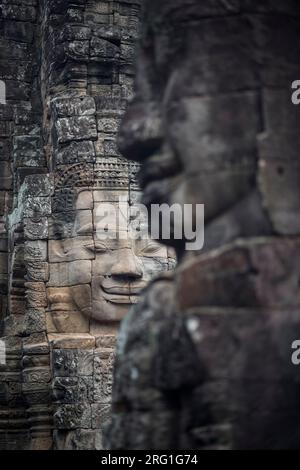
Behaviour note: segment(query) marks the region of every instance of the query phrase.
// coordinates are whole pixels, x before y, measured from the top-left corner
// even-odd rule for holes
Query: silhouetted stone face
[[[145,0],[134,98],[121,125],[120,148],[126,157],[141,163],[140,179],[144,203],[204,204],[206,222],[204,253],[184,254],[185,240],[174,243],[180,257],[180,264],[171,279],[158,279],[147,288],[143,302],[136,306],[122,323],[116,360],[112,421],[108,429],[108,447],[115,449],[175,449],[298,448],[300,440],[298,427],[299,389],[299,371],[291,361],[293,341],[299,339],[299,277],[300,191],[299,131],[300,109],[291,103],[291,85],[300,72],[298,63],[300,6],[294,1],[222,1],[168,0],[162,2]]]
[[[132,96],[133,69],[135,42],[139,32],[140,0],[25,0],[1,0],[0,77],[6,88],[5,104],[1,93],[0,119],[0,271],[1,344],[6,345],[6,364],[0,364],[0,447],[6,449],[102,449],[102,429],[109,416],[116,331],[119,323],[131,305],[138,302],[140,292],[156,273],[169,269],[174,265],[174,257],[167,248],[149,240],[131,239],[128,234],[132,221],[137,222],[136,208],[139,192],[136,175],[139,165],[122,160],[116,141],[117,132],[128,100]],[[103,206],[117,207],[121,198],[124,215],[120,228],[111,214],[107,222],[108,228],[116,233],[120,230],[128,236],[104,241],[99,235],[104,229],[101,217]]]

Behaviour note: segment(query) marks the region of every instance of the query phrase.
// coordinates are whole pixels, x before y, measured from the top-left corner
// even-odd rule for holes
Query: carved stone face
[[[205,205],[205,218],[207,223],[236,203],[253,188],[256,166],[255,140],[259,128],[256,91],[251,91],[255,85],[255,75],[252,59],[243,53],[245,42],[251,33],[251,26],[239,17],[220,22],[218,17],[226,11],[225,1],[218,6],[196,0],[146,0],[144,24],[137,73],[135,98],[129,108],[121,129],[120,145],[123,156],[141,162],[140,182],[143,192],[144,204],[159,203],[199,203]],[[246,98],[238,90],[250,88]],[[237,66],[241,72],[237,83],[235,73]],[[224,68],[224,57],[228,56],[228,64]],[[229,54],[234,49],[236,54]]]
[[[128,191],[92,191],[84,190],[79,193],[76,203],[76,217],[74,221],[72,238],[53,242],[54,249],[50,247],[50,256],[54,262],[62,261],[58,264],[58,269],[61,274],[61,278],[68,286],[64,291],[69,293],[67,302],[73,305],[71,309],[79,311],[85,318],[91,318],[103,322],[120,320],[126,313],[131,304],[136,303],[141,291],[155,274],[169,269],[169,264],[175,260],[168,260],[168,250],[153,240],[134,237],[131,229],[138,226],[143,234],[147,233],[147,229],[145,219],[138,209],[136,202],[138,193],[130,193],[130,203]],[[52,287],[51,296],[57,304],[61,303],[62,287],[56,290]],[[118,204],[121,196],[122,202]]]

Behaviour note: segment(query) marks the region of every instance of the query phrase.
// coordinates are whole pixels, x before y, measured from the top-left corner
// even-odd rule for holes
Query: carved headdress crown
[[[103,189],[125,189],[138,190],[139,186],[137,180],[136,175],[139,169],[139,164],[120,158],[112,157],[98,159],[94,164],[81,163],[70,165],[61,169],[57,170],[55,181],[55,189],[58,190],[69,188],[75,189],[73,188],[87,187]]]

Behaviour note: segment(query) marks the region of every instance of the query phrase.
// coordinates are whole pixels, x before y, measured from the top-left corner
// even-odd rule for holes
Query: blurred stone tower
[[[121,127],[120,146],[123,156],[142,164],[141,181],[146,202],[186,205],[205,204],[205,243],[202,251],[189,252],[184,238],[172,240],[181,259],[174,274],[153,282],[136,308],[131,311],[122,325],[116,359],[112,420],[107,445],[112,449],[295,449],[300,445],[299,417],[299,368],[292,360],[294,342],[299,345],[300,329],[300,180],[299,135],[300,107],[292,103],[292,83],[300,77],[300,6],[298,0],[163,0],[144,0],[144,5],[135,92]],[[192,210],[188,222],[195,223]]]

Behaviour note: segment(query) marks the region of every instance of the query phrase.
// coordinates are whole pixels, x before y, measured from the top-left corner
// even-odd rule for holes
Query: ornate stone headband
[[[56,171],[54,185],[55,189],[52,201],[52,213],[62,213],[74,210],[74,204],[78,195],[78,191],[82,188],[105,190],[125,190],[136,191],[140,190],[136,176],[140,166],[136,163],[128,161],[122,158],[112,157],[98,159],[95,164],[79,163],[65,166],[60,168]]]
[[[98,159],[94,164],[81,163],[65,166],[63,168],[56,171],[55,180],[55,191],[69,188],[72,189],[83,187],[88,187],[102,189],[124,189],[139,190],[139,186],[137,180],[136,175],[139,169],[139,164],[125,160],[126,159],[111,157]]]

